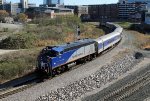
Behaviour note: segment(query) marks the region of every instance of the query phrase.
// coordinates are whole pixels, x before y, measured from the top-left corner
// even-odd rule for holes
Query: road
[[[17,30],[15,29],[22,29],[23,27],[23,25],[19,24],[12,24],[4,23],[0,23],[0,28],[4,28],[13,29]]]

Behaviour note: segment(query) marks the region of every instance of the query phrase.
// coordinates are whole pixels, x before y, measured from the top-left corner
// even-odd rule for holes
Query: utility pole
[[[80,39],[80,37],[79,37],[81,33],[80,32],[80,26],[78,24],[77,29],[77,39]]]
[[[79,37],[81,33],[80,32],[80,26],[78,25],[73,27],[75,28],[74,38],[74,42],[75,41],[79,39],[81,38]]]

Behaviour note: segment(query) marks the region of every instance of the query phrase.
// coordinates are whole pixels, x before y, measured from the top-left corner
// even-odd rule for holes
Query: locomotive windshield
[[[57,51],[51,50],[47,50],[43,52],[43,55],[51,57],[55,57],[58,56],[59,53]]]

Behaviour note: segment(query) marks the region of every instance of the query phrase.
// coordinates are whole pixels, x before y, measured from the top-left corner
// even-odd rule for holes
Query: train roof
[[[106,35],[101,37],[102,40],[103,38],[103,41],[107,40],[115,36],[120,35],[120,33],[118,32],[114,32],[110,33]]]
[[[104,41],[105,41],[115,36],[120,35],[120,33],[118,32],[114,32],[110,33],[106,35],[100,37],[94,40],[97,41],[95,42],[102,43]]]
[[[66,51],[77,48],[87,45],[94,43],[96,42],[92,39],[82,39],[77,41],[64,44],[52,47],[51,49],[56,51],[59,52]]]

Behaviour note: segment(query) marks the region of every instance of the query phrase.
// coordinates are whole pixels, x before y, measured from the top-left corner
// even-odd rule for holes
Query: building
[[[119,18],[128,19],[134,19],[132,18],[137,19],[141,19],[142,15],[142,12],[145,8],[147,4],[146,2],[130,2],[133,1],[133,0],[119,0],[118,6],[119,12]],[[137,0],[134,0],[135,1]]]
[[[150,25],[150,5],[147,5],[146,10],[147,8],[147,12],[145,14],[145,22],[144,20],[145,24],[146,24]]]
[[[3,3],[3,0],[0,0],[0,5],[4,4]]]
[[[23,6],[22,3],[13,3],[9,2],[11,3],[6,3],[2,5],[0,5],[0,10],[5,10],[11,15],[17,15],[18,14],[26,11],[27,7],[29,8],[30,7],[36,7],[36,4],[28,4],[28,6],[26,5]],[[24,4],[26,4],[25,2]]]
[[[60,16],[60,17],[68,15],[73,15],[73,12],[69,12],[71,11],[66,9],[65,10],[61,10],[61,12],[57,12],[54,10],[45,10],[45,12],[44,13],[51,18],[55,18]],[[66,10],[67,10],[67,11],[66,12]]]
[[[35,7],[36,7],[36,4],[32,3],[28,3],[28,8]]]
[[[44,0],[43,4],[46,5],[51,5],[55,4],[64,5],[64,0]]]
[[[127,0],[129,4],[130,3],[141,2],[150,3],[150,0]]]
[[[28,0],[20,0],[20,3],[10,3],[12,2],[8,3],[4,3],[1,5],[0,6],[0,10],[7,10],[5,11],[9,12],[10,15],[15,15],[23,12],[23,14],[26,10],[27,9],[30,7],[36,7],[36,4],[32,3],[28,3]],[[4,2],[5,2],[5,0],[1,0]]]
[[[21,5],[22,3],[22,8],[26,8],[24,9],[28,8],[28,0],[20,0]]]
[[[6,0],[0,0],[0,5],[4,4],[5,2],[6,4]]]
[[[80,17],[82,15],[88,14],[88,6],[78,6],[77,11],[78,16]]]
[[[119,0],[119,14],[121,18],[128,18],[132,17],[133,19],[137,18],[136,19],[141,17],[141,21],[145,23],[146,24],[145,28],[146,26],[147,28],[147,24],[150,25],[150,0]],[[148,28],[150,28],[149,25]]]
[[[150,26],[150,12],[146,12],[145,15],[145,24],[149,24]]]
[[[22,11],[25,12],[28,7],[28,0],[20,0],[20,2],[22,6]]]
[[[116,4],[109,4],[105,5],[89,5],[88,10],[88,14],[90,15],[91,19],[103,20],[108,19],[106,20],[111,19],[117,19],[118,17],[118,5]]]
[[[119,3],[122,4],[127,4],[128,2],[128,0],[119,0]]]
[[[79,17],[84,14],[88,14],[88,6],[73,6],[65,5],[65,8],[74,9],[74,14],[79,16]]]
[[[125,19],[129,18],[129,16],[135,13],[135,5],[131,3],[127,3],[123,2],[125,3],[119,3],[118,6],[119,14],[119,18],[125,18]]]
[[[0,0],[0,5],[4,4],[3,3],[3,0]]]
[[[29,18],[39,17],[47,15],[48,16],[51,18],[57,18],[55,17],[59,16],[74,15],[74,10],[72,9],[67,8],[55,7],[51,7],[42,6],[38,7],[32,7],[28,9],[27,10],[26,14],[27,14]]]
[[[21,10],[22,6],[20,3],[7,3],[2,5],[1,4],[0,9],[6,10],[10,15],[15,15],[19,13],[21,13],[22,9]]]

